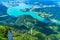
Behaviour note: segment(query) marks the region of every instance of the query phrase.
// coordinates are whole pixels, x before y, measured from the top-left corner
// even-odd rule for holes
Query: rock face
[[[8,40],[13,40],[12,32],[9,30],[8,33],[7,38],[8,36]]]

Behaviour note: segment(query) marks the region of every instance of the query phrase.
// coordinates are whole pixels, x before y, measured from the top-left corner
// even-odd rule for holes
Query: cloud
[[[9,15],[4,15],[0,16],[1,17],[5,17]]]
[[[16,7],[19,9],[31,8],[32,6],[24,3],[20,3],[19,6]]]
[[[52,22],[57,22],[59,21],[55,19],[51,19]]]
[[[55,7],[57,5],[43,5],[43,7]]]

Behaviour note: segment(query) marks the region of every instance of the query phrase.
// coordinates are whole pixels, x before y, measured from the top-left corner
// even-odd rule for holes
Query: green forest
[[[10,29],[11,29],[13,37],[14,40],[60,40],[60,32],[58,31],[59,25],[53,25],[50,23],[47,24],[42,22],[38,21],[30,16],[28,15],[24,15],[20,17],[17,23],[16,21],[16,24],[13,24],[13,23],[10,25],[6,25],[6,22],[5,25],[1,25],[0,28],[0,40],[8,40],[7,34],[9,30]],[[27,19],[27,17],[28,17],[28,18]],[[24,22],[24,20],[25,20],[25,21]],[[2,24],[3,24],[3,23],[2,22]]]

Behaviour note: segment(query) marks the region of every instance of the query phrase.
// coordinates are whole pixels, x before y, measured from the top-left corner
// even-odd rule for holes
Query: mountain
[[[5,14],[7,10],[7,6],[6,8],[3,4],[0,4],[0,12],[5,12]]]
[[[50,1],[46,1],[36,0],[31,0],[24,3],[33,4],[41,5],[39,4],[47,5],[51,5],[56,4],[54,2],[49,0]]]
[[[2,28],[0,28],[0,31],[2,32],[1,34],[4,34],[4,35],[0,36],[1,37],[0,40],[3,40],[3,39],[1,39],[2,38],[2,36],[5,37],[4,35],[6,35],[7,33],[5,34],[6,31],[9,31],[6,28],[4,28],[6,26],[6,27],[9,27],[11,30],[12,31],[13,37],[15,40],[59,40],[60,39],[60,36],[59,36],[60,35],[60,32],[57,32],[60,31],[60,27],[57,25],[56,24],[51,24],[51,23],[43,23],[43,22],[39,21],[37,19],[35,19],[32,17],[28,15],[24,15],[19,17],[12,17],[12,16],[10,16],[7,14],[7,10],[8,8],[4,5],[3,4],[0,4],[0,25],[2,25],[2,26],[0,26],[0,27],[2,27]],[[53,14],[53,16],[48,18],[53,18],[54,19],[60,20],[60,16],[59,16],[60,15],[60,7],[58,7],[56,6],[56,7],[35,8],[34,10],[31,10],[36,12],[41,12],[41,14],[43,14],[43,16],[45,15],[43,13],[46,13],[46,14]],[[31,0],[29,2],[27,1],[27,2],[25,1],[26,4],[32,4],[33,6],[42,4],[42,5],[57,5],[54,2],[51,1],[46,1],[44,0],[43,2],[42,0]],[[37,13],[38,15],[39,13]],[[38,1],[36,2],[36,1]],[[57,30],[59,30],[57,31]],[[27,2],[28,2],[28,3]],[[52,3],[51,2],[52,2]],[[33,7],[32,7],[33,8]],[[29,9],[28,9],[29,10]],[[24,11],[25,12],[25,11]],[[39,15],[40,16],[40,15]],[[3,27],[2,27],[3,26]]]

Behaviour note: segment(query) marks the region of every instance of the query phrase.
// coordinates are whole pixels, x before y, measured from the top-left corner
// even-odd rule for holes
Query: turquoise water
[[[34,12],[23,12],[18,9],[19,8],[13,7],[11,9],[10,7],[7,11],[8,15],[16,17],[19,17],[23,15],[29,15],[38,20],[43,22],[44,20],[44,18],[42,18],[39,16]]]

